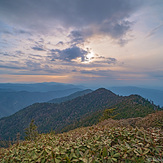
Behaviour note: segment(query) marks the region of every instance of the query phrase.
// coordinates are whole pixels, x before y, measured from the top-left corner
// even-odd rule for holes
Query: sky
[[[131,86],[156,87],[163,87],[163,0],[72,0],[0,0],[0,83],[22,83],[45,82],[55,82],[81,84],[88,86]]]

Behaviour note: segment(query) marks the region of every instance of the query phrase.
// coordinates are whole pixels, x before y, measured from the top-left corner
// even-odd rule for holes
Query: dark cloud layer
[[[76,46],[72,46],[72,47],[64,49],[65,50],[53,49],[51,51],[51,60],[53,61],[57,59],[63,61],[71,62],[74,58],[75,59],[80,58],[82,63],[83,62],[85,61],[85,58],[88,52],[87,51],[80,48]]]
[[[38,47],[40,46],[36,46],[32,47],[33,50],[40,51],[45,51],[42,46]]]
[[[52,62],[53,61],[60,60],[60,61],[71,62],[77,59],[81,59],[77,61],[79,62],[78,63],[88,61],[88,62],[91,61],[90,66],[92,66],[96,64],[98,65],[99,64],[105,64],[103,63],[109,64],[113,64],[117,63],[117,59],[115,58],[100,56],[96,55],[90,58],[88,58],[89,52],[90,54],[90,49],[85,50],[75,45],[74,45],[70,47],[62,50],[58,49],[53,49],[49,50],[50,52],[50,56],[48,56]]]
[[[76,30],[75,30],[71,31],[71,32],[68,36],[71,40],[71,42],[69,43],[76,45],[83,43],[85,39],[83,38],[87,36],[81,31],[77,30]],[[89,34],[90,36],[90,33]]]
[[[0,19],[7,23],[37,31],[49,31],[52,29],[61,27],[66,28],[74,28],[75,31],[70,34],[73,35],[79,35],[74,37],[79,39],[77,40],[73,40],[77,42],[82,40],[83,38],[79,33],[75,33],[76,30],[86,31],[86,35],[91,31],[93,35],[94,32],[111,36],[111,37],[116,38],[122,37],[131,27],[131,23],[126,19],[138,8],[140,4],[139,0],[135,1],[127,0],[83,0],[50,0],[44,1],[46,0],[30,0],[26,1],[18,0],[0,0]],[[22,30],[23,34],[25,31]]]

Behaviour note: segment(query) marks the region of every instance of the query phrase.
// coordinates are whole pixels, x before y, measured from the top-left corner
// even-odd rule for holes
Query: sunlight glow
[[[82,63],[90,63],[94,58],[94,53],[95,52],[91,51],[85,56],[85,61]]]

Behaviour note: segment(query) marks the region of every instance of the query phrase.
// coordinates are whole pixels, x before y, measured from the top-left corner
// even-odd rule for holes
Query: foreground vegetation
[[[163,161],[162,157],[163,155],[163,146],[161,146],[163,143],[163,133],[161,127],[162,122],[163,118],[163,110],[154,114],[152,114],[144,118],[135,118],[123,120],[117,120],[109,119],[102,122],[96,125],[90,127],[80,128],[61,134],[57,134],[57,135],[52,132],[48,134],[40,134],[35,140],[31,141],[26,141],[18,142],[6,149],[1,147],[0,151],[0,162],[57,162],[55,163],[64,162],[81,162],[88,163],[95,162],[93,163],[104,162],[139,162],[159,162]],[[148,121],[146,126],[141,127],[141,124],[146,121]],[[140,126],[135,128],[134,125]]]

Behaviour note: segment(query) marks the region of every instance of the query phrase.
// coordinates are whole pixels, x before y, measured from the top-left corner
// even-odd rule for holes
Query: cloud
[[[87,74],[91,76],[91,75],[96,77],[100,79],[105,79],[105,82],[110,81],[108,80],[113,79],[119,81],[129,81],[133,80],[131,81],[142,80],[147,80],[152,79],[148,77],[143,73],[145,72],[139,72],[123,71],[117,70],[103,69],[105,70],[99,69],[93,69],[91,70],[83,70],[77,71],[84,75],[88,75]]]
[[[88,37],[81,31],[77,30],[73,30],[73,32],[72,30],[68,36],[71,40],[70,43],[74,45],[77,45],[82,43],[86,40],[85,39],[84,37]],[[89,35],[91,34],[90,32]]]
[[[42,45],[38,45],[30,48],[34,49],[32,50],[41,51],[45,51],[45,50]]]
[[[34,74],[32,73],[39,74],[60,74],[69,73],[70,71],[69,69],[63,68],[59,67],[61,68],[57,68],[56,66],[49,64],[45,62],[41,63],[36,61],[31,60],[27,60],[25,63],[26,67],[26,71],[23,71],[23,73],[26,74]],[[22,71],[20,72],[21,74],[22,72]]]
[[[12,26],[7,25],[7,24],[2,22],[1,20],[0,23],[0,33],[11,35],[19,35],[17,34],[25,35],[23,34],[28,35],[32,35],[32,33],[26,30],[21,28],[19,29],[16,28]]]
[[[121,38],[117,40],[117,43],[121,46],[122,46],[126,45],[129,41],[129,39],[127,39]]]
[[[109,64],[116,64],[117,63],[117,59],[116,58],[108,57],[106,57],[97,55],[93,57],[93,63],[98,64],[106,63]]]
[[[107,58],[108,65],[109,64],[113,64],[111,63],[115,64],[117,61],[117,59],[113,58],[109,58],[111,57]]]
[[[163,22],[162,24],[154,28],[149,32],[145,38],[148,38],[152,36],[162,27],[163,27]]]
[[[64,0],[60,1],[56,0],[46,0],[48,1],[40,0],[34,0],[36,1],[30,0],[26,1],[14,0],[16,1],[8,0],[1,0],[0,5],[0,18],[5,22],[12,25],[22,27],[25,29],[29,29],[38,32],[46,32],[52,31],[56,28],[61,28],[68,29],[73,28],[75,32],[80,29],[80,31],[95,31],[96,33],[108,35],[116,39],[125,35],[127,31],[131,29],[132,23],[128,20],[129,16],[137,10],[141,4],[141,1],[137,0],[138,1],[122,0],[94,0],[92,3],[92,0]],[[76,38],[81,38],[83,37],[76,36]],[[76,35],[76,32],[71,34]]]
[[[127,32],[131,31],[131,27],[133,23],[126,20],[122,20],[118,22],[115,22],[111,20],[108,20],[101,24],[98,24],[92,28],[92,26],[88,28],[80,30],[72,30],[68,36],[71,40],[72,41],[68,42],[74,45],[76,45],[83,44],[87,39],[87,38],[91,37],[95,35],[99,35],[108,36],[115,40],[117,40],[116,43],[117,43],[121,46],[123,46],[128,43],[129,39],[126,39],[125,37],[127,33]]]
[[[159,70],[160,71],[154,71],[148,72],[148,75],[154,78],[161,79],[163,79],[163,71]]]
[[[118,62],[116,58],[110,57],[99,56],[98,54],[94,54],[91,58],[90,55],[90,54],[92,55],[91,49],[87,48],[86,50],[79,47],[75,45],[74,45],[62,50],[58,49],[53,49],[49,50],[48,55],[46,58],[49,65],[50,64],[54,64],[51,62],[55,62],[55,64],[64,66],[68,66],[83,67],[91,68],[98,67],[108,67],[112,66],[116,64],[118,64]]]
[[[13,34],[17,34],[15,35],[19,34],[23,34],[32,35],[32,33],[28,31],[23,29],[19,29],[13,28]]]
[[[17,69],[15,70],[25,69],[25,67],[22,67],[13,65],[9,64],[11,65],[0,65],[0,68],[11,69]]]
[[[12,53],[10,52],[6,53],[8,52],[0,52],[0,55],[3,55],[5,57],[7,57],[11,59],[12,58],[16,58],[17,59],[19,57],[23,56],[24,53],[22,51],[18,50],[14,51]],[[2,57],[2,58],[3,58],[4,57]]]
[[[108,21],[104,23],[101,25],[100,25],[99,29],[100,27],[99,31],[103,32],[102,33],[110,35],[111,37],[117,39],[117,38],[121,38],[124,35],[130,30],[131,30],[131,27],[132,23],[126,20],[121,20],[115,21],[111,20],[110,22],[108,19]]]
[[[57,46],[64,45],[64,42],[63,41],[60,41],[56,44]]]
[[[41,43],[44,43],[45,40],[42,38],[39,38],[41,39],[37,42]]]
[[[4,55],[5,56],[10,56],[12,55],[4,52],[1,52],[0,54]]]
[[[74,61],[72,60],[76,59],[80,58],[82,63],[83,62],[86,60],[86,56],[88,53],[89,52],[85,50],[76,46],[72,46],[72,47],[61,50],[57,49],[53,49],[49,51],[51,51],[51,60],[54,61],[57,59],[58,60],[69,62]]]
[[[42,70],[41,63],[36,62],[31,60],[27,60],[25,64],[26,64],[27,68],[28,69],[32,71],[38,71]]]
[[[30,54],[30,56],[42,58],[44,56],[41,55],[37,55],[39,54],[35,55],[37,54]]]
[[[115,72],[117,71],[105,70],[101,70],[95,69],[97,70],[81,70],[80,73],[83,74],[89,74],[96,75],[100,77],[101,76],[102,77],[106,77],[111,76],[109,77],[113,76],[111,77],[115,76]]]

